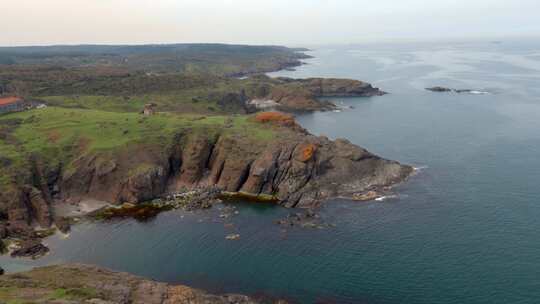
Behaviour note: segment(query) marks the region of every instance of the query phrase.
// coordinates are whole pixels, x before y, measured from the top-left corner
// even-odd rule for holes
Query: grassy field
[[[194,114],[160,113],[148,117],[132,112],[110,112],[97,110],[48,107],[46,108],[0,116],[0,184],[5,184],[10,182],[14,172],[21,171],[29,166],[28,162],[31,155],[36,155],[50,163],[62,162],[66,164],[75,157],[86,153],[114,151],[131,145],[146,144],[166,145],[172,142],[175,134],[197,134],[214,138],[218,135],[225,136],[238,136],[254,142],[271,140],[275,136],[275,132],[266,125],[255,122],[251,116],[244,115],[226,116],[207,116]]]
[[[76,158],[89,153],[116,153],[122,149],[136,149],[145,144],[166,148],[174,139],[176,134],[198,134],[216,139],[216,135],[242,137],[247,144],[271,140],[280,133],[267,125],[255,122],[250,115],[238,115],[253,112],[245,101],[268,95],[273,87],[287,85],[263,76],[241,79],[232,76],[259,73],[297,65],[307,56],[298,50],[281,47],[202,44],[135,46],[65,46],[41,47],[0,48],[0,95],[17,95],[26,99],[46,103],[49,107],[25,112],[0,115],[0,192],[3,185],[29,184],[34,159],[52,166],[63,164],[63,170]],[[140,113],[146,103],[155,103],[158,114],[144,118]]]

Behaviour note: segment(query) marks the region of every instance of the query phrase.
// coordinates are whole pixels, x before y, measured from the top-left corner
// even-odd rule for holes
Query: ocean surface
[[[38,261],[0,258],[0,265],[10,271],[22,270],[32,266],[64,262],[92,263],[164,281],[187,284],[217,292],[231,292],[265,296],[283,297],[301,303],[524,303],[540,303],[540,41],[487,41],[470,43],[378,44],[316,47],[309,53],[315,57],[295,71],[274,73],[273,76],[353,78],[368,81],[390,93],[382,97],[366,98],[335,98],[331,100],[344,107],[342,111],[308,114],[297,117],[301,124],[312,132],[334,138],[343,137],[373,152],[420,168],[417,175],[395,189],[396,197],[377,202],[359,203],[337,200],[328,202],[321,212],[323,219],[336,227],[324,229],[284,228],[272,223],[292,212],[278,207],[240,203],[233,205],[239,213],[231,218],[221,218],[221,207],[205,212],[188,213],[177,211],[161,214],[155,220],[145,223],[127,220],[104,223],[85,223],[75,226],[69,237],[54,236],[46,241],[53,253]],[[433,93],[423,88],[436,85],[480,91],[486,94]],[[242,236],[237,242],[224,240],[231,232]]]

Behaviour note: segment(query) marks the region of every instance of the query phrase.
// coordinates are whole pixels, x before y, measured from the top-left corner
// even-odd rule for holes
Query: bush
[[[280,112],[260,112],[262,113],[258,113],[255,117],[255,120],[262,123],[275,122],[282,124],[282,123],[287,124],[294,124],[295,122],[294,116],[292,115]]]

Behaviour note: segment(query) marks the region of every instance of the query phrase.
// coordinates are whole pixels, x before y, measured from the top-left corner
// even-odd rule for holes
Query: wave
[[[490,94],[490,92],[484,91],[472,90],[466,93],[469,93],[467,94],[481,95]]]
[[[382,196],[378,198],[375,199],[375,201],[380,202],[382,202],[389,199],[396,199],[400,197],[397,195],[385,195],[387,196]]]

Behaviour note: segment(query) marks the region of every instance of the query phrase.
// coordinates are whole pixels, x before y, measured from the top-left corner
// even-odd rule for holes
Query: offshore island
[[[64,46],[0,48],[0,248],[14,257],[39,257],[49,250],[39,241],[57,230],[68,231],[74,217],[87,213],[102,217],[126,216],[145,217],[173,208],[207,208],[225,198],[270,202],[289,208],[314,209],[329,198],[341,197],[361,200],[372,200],[411,175],[414,168],[375,155],[343,139],[331,140],[323,136],[312,135],[295,122],[293,113],[333,110],[338,107],[324,97],[373,97],[386,93],[360,80],[317,78],[306,79],[270,78],[263,73],[298,67],[306,57],[305,50],[271,46],[251,46],[208,44],[181,44],[176,45],[117,46]],[[65,265],[34,270],[25,275],[31,283],[26,286],[13,279],[0,281],[0,287],[14,292],[0,293],[0,300],[10,300],[24,288],[40,285],[47,273],[52,276],[85,273],[88,280],[124,280],[127,275],[109,272],[89,266]],[[190,299],[196,303],[204,302],[202,292],[152,282],[129,276],[136,286],[144,285],[142,294],[161,289],[161,299],[174,298],[170,290],[187,290],[202,297]],[[126,304],[131,299],[110,297],[96,285],[88,294],[75,292],[67,298],[82,302],[97,299]],[[47,285],[40,296],[25,300],[37,301],[58,292],[58,286]],[[82,281],[68,290],[78,290],[91,283]],[[140,300],[146,303],[185,303],[180,300],[167,302]]]

